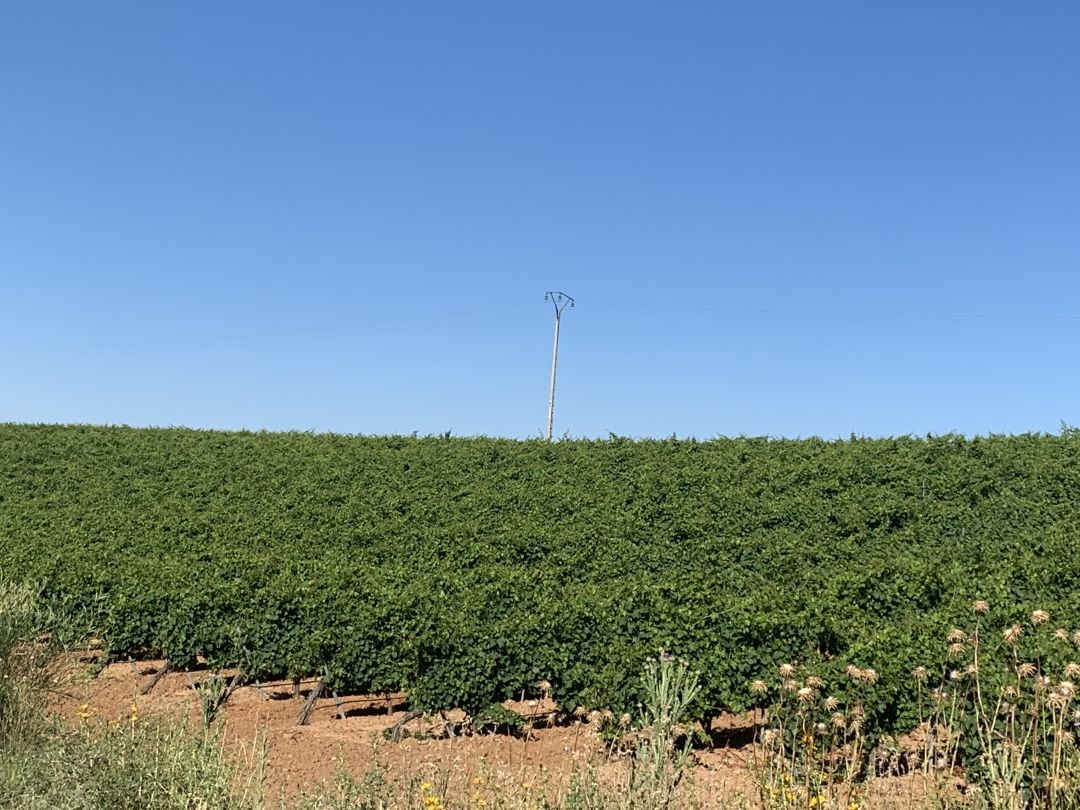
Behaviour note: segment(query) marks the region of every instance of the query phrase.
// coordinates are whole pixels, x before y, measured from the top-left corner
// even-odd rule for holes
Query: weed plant
[[[981,600],[974,602],[971,626],[951,628],[944,642],[949,663],[935,680],[923,665],[912,672],[920,724],[906,744],[895,744],[889,753],[882,744],[871,750],[865,735],[864,693],[879,680],[876,671],[849,666],[845,672],[852,682],[844,689],[847,705],[827,693],[822,678],[802,673],[794,663],[779,667],[778,697],[768,706],[768,726],[762,731],[756,752],[761,804],[767,808],[864,808],[868,782],[879,774],[914,769],[933,781],[932,804],[994,810],[1065,810],[1080,807],[1080,754],[1075,737],[1080,726],[1080,702],[1076,697],[1076,682],[1080,675],[1080,632],[1053,626],[1049,612],[1035,609],[1024,624],[1012,624],[999,631],[987,631],[985,616],[990,606]],[[762,696],[774,690],[763,680],[752,682],[751,691]],[[957,800],[958,781],[965,798]]]
[[[169,810],[185,808],[254,810],[262,805],[262,760],[255,747],[248,762],[238,763],[224,750],[221,732],[193,733],[184,724],[141,718],[134,698],[128,716],[121,722],[106,723],[84,706],[77,729],[45,717],[46,696],[54,683],[48,663],[55,659],[55,651],[42,631],[51,618],[41,610],[34,588],[0,582],[0,807],[25,809],[92,810]]]

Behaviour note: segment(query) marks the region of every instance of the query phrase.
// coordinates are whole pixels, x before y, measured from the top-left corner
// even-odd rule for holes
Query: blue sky
[[[387,433],[540,436],[546,413],[553,313],[543,292],[563,289],[579,302],[563,320],[555,432],[574,436],[867,435],[1049,431],[1080,420],[1080,6],[1071,2],[982,2],[415,3],[12,3],[0,10],[0,420]]]

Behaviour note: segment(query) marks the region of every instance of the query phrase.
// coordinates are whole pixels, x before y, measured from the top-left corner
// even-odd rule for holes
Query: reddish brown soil
[[[501,781],[507,785],[563,786],[573,768],[592,765],[607,779],[618,779],[625,771],[625,759],[610,757],[594,726],[582,720],[549,727],[546,717],[557,708],[549,701],[517,703],[509,707],[533,717],[530,733],[515,736],[496,734],[446,736],[443,718],[418,718],[405,727],[423,738],[409,737],[395,744],[384,739],[383,732],[406,714],[402,695],[342,695],[340,710],[332,696],[319,699],[307,725],[297,725],[297,715],[315,681],[303,681],[300,696],[295,698],[291,681],[239,687],[218,714],[229,746],[248,758],[261,734],[265,738],[267,765],[265,788],[269,798],[315,792],[343,770],[358,778],[378,763],[387,766],[391,774],[426,776],[451,792],[471,790],[474,780]],[[172,672],[161,679],[147,696],[137,692],[163,664],[162,660],[107,665],[96,677],[90,677],[87,659],[75,657],[65,660],[52,710],[75,724],[88,713],[90,720],[128,722],[133,702],[141,719],[152,715],[186,719],[192,728],[200,727],[199,697],[193,686],[210,677],[208,671]],[[754,718],[729,716],[719,719],[713,729],[717,747],[697,751],[693,779],[695,796],[702,805],[731,807],[737,796],[752,800],[757,794],[752,772]],[[879,780],[876,793],[910,796],[908,780]]]

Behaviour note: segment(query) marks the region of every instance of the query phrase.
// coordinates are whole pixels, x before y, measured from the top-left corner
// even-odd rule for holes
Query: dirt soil
[[[223,723],[227,744],[243,757],[250,757],[260,737],[266,741],[266,797],[272,801],[328,790],[334,774],[345,771],[358,778],[378,763],[388,768],[390,774],[426,775],[451,794],[465,795],[478,780],[520,788],[524,786],[564,787],[574,768],[595,767],[604,779],[617,779],[626,772],[626,758],[611,757],[595,726],[585,719],[548,723],[558,708],[550,701],[522,701],[506,705],[528,717],[528,733],[516,735],[497,733],[447,736],[460,716],[414,718],[404,727],[411,735],[397,743],[386,740],[383,733],[407,714],[403,694],[320,696],[306,725],[298,725],[297,717],[316,681],[306,680],[295,695],[293,682],[283,681],[237,687],[220,711],[216,722]],[[192,729],[201,727],[200,700],[195,687],[212,676],[207,670],[166,673],[146,696],[139,693],[166,662],[158,660],[110,664],[92,676],[93,654],[65,658],[51,710],[69,722],[129,722],[133,703],[140,718],[159,716],[186,720]],[[731,808],[746,800],[753,806],[758,792],[753,776],[753,745],[756,717],[723,716],[712,724],[713,747],[697,749],[692,788],[698,804]],[[872,807],[912,806],[912,779],[874,780]]]

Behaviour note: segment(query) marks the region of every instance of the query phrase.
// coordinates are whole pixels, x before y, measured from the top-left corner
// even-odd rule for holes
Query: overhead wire
[[[578,305],[605,308],[710,313],[742,315],[757,315],[859,319],[866,318],[969,320],[1080,320],[1080,314],[1034,313],[942,312],[852,311],[834,311],[818,309],[799,309],[742,307],[608,302],[578,299]]]

